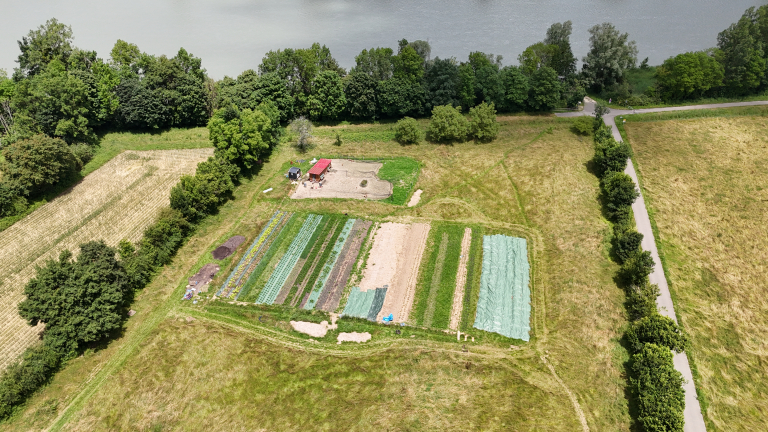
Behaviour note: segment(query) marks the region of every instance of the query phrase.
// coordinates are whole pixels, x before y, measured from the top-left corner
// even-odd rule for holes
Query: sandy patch
[[[420,264],[427,240],[430,228],[429,224],[418,223],[409,225],[404,244],[397,252],[396,274],[393,283],[389,286],[383,307],[377,317],[377,321],[381,321],[383,317],[393,313],[393,322],[404,322],[408,319],[413,302]]]
[[[420,197],[423,191],[419,188],[413,195],[407,205],[408,207],[412,207],[418,204],[420,200]]]
[[[296,191],[291,195],[291,199],[320,198],[343,198],[379,200],[387,198],[392,195],[393,186],[390,182],[379,179],[377,173],[384,164],[376,162],[355,161],[343,159],[332,159],[332,168],[327,171],[321,188],[317,183],[311,183],[304,177],[298,184]],[[365,180],[367,184],[364,187],[360,184]]]
[[[398,256],[403,253],[403,249],[409,229],[408,225],[400,223],[389,223],[382,224],[375,234],[373,246],[372,246],[360,286],[361,291],[365,291],[386,286],[393,286],[397,271]]]
[[[338,325],[334,324],[330,325],[327,321],[323,321],[320,323],[315,323],[299,321],[290,321],[290,324],[294,330],[311,336],[321,338],[325,336],[328,330],[336,329]]]
[[[449,328],[456,331],[460,322],[463,306],[464,289],[465,289],[467,274],[467,267],[471,242],[471,228],[465,228],[465,230],[461,245],[461,254],[457,276],[451,313]]]
[[[371,334],[367,332],[360,333],[356,332],[349,333],[340,333],[337,337],[337,344],[341,344],[343,342],[355,342],[360,343],[369,341],[371,338]]]

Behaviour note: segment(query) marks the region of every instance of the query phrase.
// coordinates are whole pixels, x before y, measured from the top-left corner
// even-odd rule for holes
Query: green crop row
[[[467,267],[467,277],[464,294],[462,314],[460,328],[463,333],[473,329],[477,304],[479,299],[480,281],[482,270],[482,260],[483,256],[482,243],[484,232],[483,228],[479,227],[473,227],[472,237]]]
[[[340,217],[335,220],[332,233],[330,233],[331,236],[322,251],[318,251],[320,255],[314,268],[307,281],[305,288],[309,287],[310,290],[313,286],[324,266],[342,229],[347,218]],[[323,240],[328,237],[322,237]]]
[[[299,288],[309,272],[316,260],[323,241],[328,235],[338,217],[334,215],[324,217],[324,221],[321,228],[317,229],[315,233],[302,254],[302,258],[306,259],[297,277],[293,283],[286,298],[286,302],[290,303],[290,301],[297,293]]]

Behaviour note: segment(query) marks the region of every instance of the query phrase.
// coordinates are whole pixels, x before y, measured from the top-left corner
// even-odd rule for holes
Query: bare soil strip
[[[415,191],[408,203],[407,206],[409,207],[413,207],[419,203],[420,199],[420,197],[423,191],[421,189],[417,189],[419,190]]]
[[[464,232],[461,247],[461,257],[459,263],[459,267],[457,276],[452,308],[449,328],[452,330],[457,330],[461,319],[464,293],[467,276],[467,266],[469,258],[469,254],[471,243],[471,228],[467,227]]]
[[[357,220],[349,237],[342,253],[327,282],[326,287],[319,297],[316,309],[328,312],[333,312],[338,308],[341,297],[349,279],[353,267],[359,255],[363,243],[372,224],[370,221]]]
[[[378,322],[386,315],[393,314],[393,322],[405,322],[409,317],[414,298],[416,284],[418,279],[418,272],[430,229],[430,224],[418,223],[409,226],[404,247],[398,257],[396,276],[393,282],[388,289],[384,304],[377,317]]]
[[[381,225],[375,236],[373,246],[371,250],[360,286],[361,291],[365,291],[386,286],[392,286],[398,270],[397,265],[399,258],[402,254],[409,228],[407,224],[387,222]]]
[[[212,153],[212,149],[133,152],[124,152],[88,176],[68,191],[0,233],[0,317],[0,371],[15,360],[23,350],[37,339],[42,326],[30,327],[18,314],[16,306],[23,298],[23,287],[35,273],[35,266],[43,265],[46,259],[56,258],[64,248],[77,253],[79,244],[100,238],[113,247],[123,238],[134,242],[140,239],[146,227],[153,222],[161,208],[168,206],[170,190],[183,174],[194,174],[197,163],[207,159]]]
[[[443,271],[449,238],[448,233],[443,232],[434,271],[431,282],[427,305],[424,315],[423,324],[426,327],[431,327],[436,305],[436,300]]]

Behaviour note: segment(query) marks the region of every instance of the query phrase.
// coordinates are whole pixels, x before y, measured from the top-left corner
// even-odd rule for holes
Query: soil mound
[[[224,243],[215,249],[212,253],[213,257],[218,260],[221,260],[231,255],[237,248],[241,244],[245,241],[245,237],[237,235],[239,236],[234,236],[229,239]]]
[[[208,263],[203,266],[198,273],[188,279],[188,286],[195,289],[199,292],[204,291],[203,288],[207,289],[206,285],[210,283],[215,275],[221,268],[217,265],[212,263]]]

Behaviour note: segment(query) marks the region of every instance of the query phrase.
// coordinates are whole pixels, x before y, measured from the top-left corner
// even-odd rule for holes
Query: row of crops
[[[407,224],[377,224],[340,215],[293,214],[277,211],[265,225],[216,294],[221,297],[267,305],[278,304],[309,310],[316,309],[374,321],[394,313],[396,322],[437,329],[457,328],[463,332],[477,329],[528,341],[530,329],[530,310],[529,267],[526,240],[502,235],[483,235],[483,228],[470,229],[457,224],[439,223],[423,232],[421,240],[415,241],[417,231]],[[417,242],[425,253],[408,254]],[[402,269],[415,268],[410,278],[404,277]],[[398,316],[400,310],[409,311]],[[366,287],[367,281],[375,284]]]

